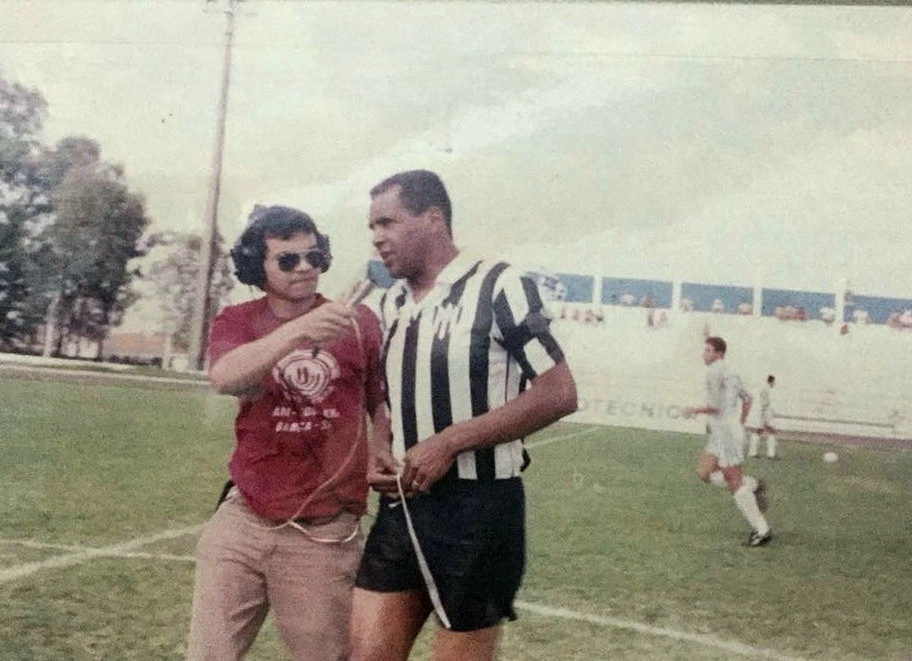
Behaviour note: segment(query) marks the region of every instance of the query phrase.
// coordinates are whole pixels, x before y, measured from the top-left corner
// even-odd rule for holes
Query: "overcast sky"
[[[451,189],[457,242],[467,249],[557,271],[831,291],[843,276],[859,294],[912,297],[912,195],[912,8],[706,4],[415,2],[307,2],[248,0],[239,5],[229,104],[220,226],[233,241],[255,202],[285,203],[307,210],[332,237],[337,259],[325,285],[332,295],[353,279],[371,250],[365,221],[370,186],[396,170],[422,167],[437,170]],[[225,25],[224,1],[100,0],[0,0],[0,72],[43,93],[49,105],[44,141],[80,134],[99,140],[105,160],[123,163],[131,187],[145,195],[153,229],[201,230],[210,180]]]

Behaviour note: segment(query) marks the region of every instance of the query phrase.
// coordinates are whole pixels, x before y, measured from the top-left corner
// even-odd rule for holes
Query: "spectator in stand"
[[[693,311],[694,304],[692,300],[686,297],[681,299],[680,304],[680,310],[683,312],[689,312]]]
[[[912,328],[912,310],[907,309],[901,313],[897,311],[895,311],[890,315],[886,322],[889,327],[899,330],[909,329]]]
[[[632,306],[636,305],[637,300],[633,293],[628,292],[630,291],[625,291],[620,297],[620,304],[626,306]]]
[[[740,315],[753,315],[753,307],[751,303],[743,301],[737,306],[737,313]]]
[[[856,308],[852,314],[852,318],[854,323],[860,325],[866,325],[870,323],[870,318],[869,313],[865,310],[860,308]]]
[[[785,321],[807,321],[807,312],[803,307],[790,305],[785,306],[777,306],[775,309],[775,316],[779,319]]]
[[[832,307],[826,306],[819,309],[819,318],[827,324],[831,324],[835,321],[836,317],[836,311]]]
[[[724,303],[717,297],[713,302],[710,311],[713,313],[724,313],[725,309]]]

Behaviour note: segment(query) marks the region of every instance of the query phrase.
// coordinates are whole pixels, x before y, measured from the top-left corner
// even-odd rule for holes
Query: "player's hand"
[[[339,302],[327,302],[314,310],[287,323],[294,325],[294,329],[300,338],[308,341],[317,347],[330,342],[346,334],[350,329],[356,314],[352,309]]]
[[[453,462],[455,457],[444,434],[440,433],[421,441],[408,450],[405,456],[402,469],[402,485],[412,493],[425,493],[440,479],[446,474]]]
[[[682,416],[686,419],[690,419],[696,416],[696,409],[693,407],[686,407],[682,412]]]

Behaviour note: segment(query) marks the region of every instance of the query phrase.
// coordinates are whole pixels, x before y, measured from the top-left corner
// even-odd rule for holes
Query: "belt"
[[[308,517],[297,517],[291,520],[300,525],[310,526],[323,525],[331,522],[339,518],[347,510],[341,510],[336,513],[331,515]]]
[[[338,519],[343,513],[351,513],[356,516],[360,516],[359,512],[354,512],[345,507],[343,507],[333,514],[327,515],[308,517],[296,517],[290,520],[299,525],[310,526],[324,525]],[[222,495],[219,501],[219,505],[226,500],[238,501],[243,507],[249,510],[249,508],[236,485],[229,481],[223,490]],[[284,523],[285,520],[272,521],[277,525]]]

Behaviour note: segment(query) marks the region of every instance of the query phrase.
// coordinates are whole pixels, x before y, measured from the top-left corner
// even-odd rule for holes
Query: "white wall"
[[[705,422],[681,419],[681,408],[703,401],[703,364],[700,356],[705,333],[722,336],[729,345],[727,361],[737,370],[750,390],[757,395],[768,374],[776,375],[776,409],[781,415],[780,428],[912,439],[912,333],[879,326],[854,326],[846,336],[819,321],[784,322],[774,318],[719,314],[670,312],[667,327],[649,328],[646,322],[646,308],[602,307],[604,321],[596,325],[557,319],[553,325],[579,383],[580,409],[573,417],[575,421],[656,429],[700,432]]]

